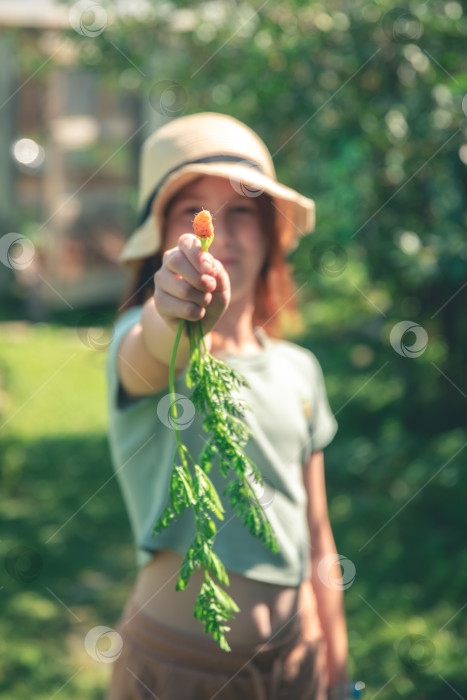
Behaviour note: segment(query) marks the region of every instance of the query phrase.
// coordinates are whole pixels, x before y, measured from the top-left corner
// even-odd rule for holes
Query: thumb
[[[222,299],[226,307],[230,301],[231,290],[230,279],[224,267],[220,261],[216,259],[213,259],[213,268],[210,274],[216,279],[216,288],[212,295]]]
[[[230,288],[230,279],[228,274],[225,268],[221,262],[213,257],[213,268],[210,274],[215,277],[217,286],[215,291],[223,291]]]

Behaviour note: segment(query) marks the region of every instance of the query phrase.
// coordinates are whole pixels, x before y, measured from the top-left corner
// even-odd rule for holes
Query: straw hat
[[[229,179],[234,189],[244,196],[255,197],[265,192],[273,198],[283,249],[288,252],[295,247],[300,236],[313,230],[315,223],[315,206],[314,201],[277,182],[273,161],[267,147],[254,131],[233,117],[223,114],[207,112],[186,116],[170,121],[161,127],[144,142],[140,166],[139,225],[127,241],[120,256],[120,261],[128,264],[154,254],[160,249],[164,207],[174,194],[193,180],[203,175],[221,176]]]

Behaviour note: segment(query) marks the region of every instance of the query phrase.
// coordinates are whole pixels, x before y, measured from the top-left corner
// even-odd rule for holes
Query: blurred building
[[[42,318],[55,311],[116,303],[126,282],[125,274],[118,265],[117,258],[125,240],[135,223],[135,190],[140,147],[150,125],[142,126],[146,121],[140,92],[130,86],[115,90],[107,88],[97,68],[78,64],[72,42],[66,40],[66,31],[70,31],[69,6],[59,6],[45,0],[0,1],[0,212],[0,294],[5,297],[12,288],[12,298],[24,303],[30,318]]]

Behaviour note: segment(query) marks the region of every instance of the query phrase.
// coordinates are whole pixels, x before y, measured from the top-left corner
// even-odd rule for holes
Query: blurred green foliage
[[[201,110],[223,111],[242,119],[261,135],[273,153],[280,179],[317,201],[317,227],[292,256],[308,326],[316,337],[318,324],[323,337],[370,347],[373,359],[367,367],[379,368],[391,329],[397,322],[408,319],[424,327],[429,337],[427,352],[414,363],[389,353],[402,389],[391,410],[404,417],[406,428],[433,433],[464,425],[466,391],[462,350],[467,333],[465,307],[467,272],[466,208],[467,177],[466,168],[467,58],[465,51],[467,20],[458,2],[414,3],[401,7],[392,2],[364,3],[333,2],[329,4],[269,1],[265,3],[204,3],[189,7],[184,3],[147,4],[117,20],[110,4],[106,16],[80,17],[81,24],[69,33],[83,64],[99,72],[106,84],[118,91],[130,88],[142,96],[148,116],[156,123]],[[347,372],[359,373],[362,356],[353,359]],[[439,411],[440,404],[450,409]]]
[[[467,16],[458,1],[420,3],[290,2],[146,3],[147,10],[118,19],[109,4],[104,31],[91,35],[89,18],[69,34],[81,62],[114,89],[142,95],[154,123],[197,111],[222,111],[242,119],[261,135],[274,156],[279,179],[316,200],[317,228],[291,255],[307,332],[293,339],[314,350],[321,362],[340,431],[326,453],[329,506],[338,551],[355,563],[356,581],[345,591],[352,671],[368,683],[368,697],[433,700],[467,694],[465,592],[467,588],[465,430],[467,384],[465,375],[467,250],[466,227]],[[20,541],[44,553],[44,573],[31,584],[7,581],[2,594],[13,602],[4,624],[6,669],[5,698],[22,697],[36,673],[36,698],[48,698],[82,666],[87,667],[59,693],[62,698],[81,698],[86,685],[86,697],[101,697],[106,670],[85,656],[77,622],[46,590],[47,585],[84,620],[83,629],[99,624],[114,625],[133,583],[134,573],[129,527],[114,479],[86,506],[86,500],[112,476],[105,440],[102,357],[60,331],[43,327],[9,351],[2,342],[0,360],[10,421],[2,432],[7,495],[1,515],[11,534],[2,541],[3,556]],[[399,337],[390,331],[404,320],[426,331],[426,340],[409,330]],[[52,395],[33,393],[75,352],[59,379],[46,384]],[[82,508],[53,544],[44,544],[54,527]],[[47,644],[38,649],[37,637],[46,622],[49,630]],[[29,55],[19,58],[32,72],[35,62]],[[11,650],[21,637],[24,641],[20,657]]]

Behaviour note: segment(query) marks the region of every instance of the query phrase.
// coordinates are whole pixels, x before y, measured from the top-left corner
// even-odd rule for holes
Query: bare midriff
[[[237,647],[263,643],[273,637],[275,641],[287,633],[294,624],[297,615],[305,613],[307,638],[313,639],[322,635],[316,610],[316,601],[310,581],[305,581],[298,587],[290,587],[266,583],[244,577],[235,573],[228,571],[230,583],[226,590],[241,609],[228,623],[231,629],[227,634],[228,643]],[[201,624],[193,615],[194,604],[203,579],[203,573],[198,570],[193,573],[185,591],[176,591],[175,587],[183,556],[171,550],[161,550],[155,554],[152,560],[142,568],[137,579],[132,597],[140,612],[161,624],[174,630],[204,639],[206,635]]]

